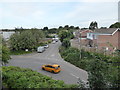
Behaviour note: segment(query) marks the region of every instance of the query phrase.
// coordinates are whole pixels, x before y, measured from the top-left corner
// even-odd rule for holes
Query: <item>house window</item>
[[[89,35],[90,36],[91,36],[90,32]]]

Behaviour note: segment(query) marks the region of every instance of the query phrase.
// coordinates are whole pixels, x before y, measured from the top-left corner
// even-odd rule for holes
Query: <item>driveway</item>
[[[42,53],[37,53],[37,52],[35,53],[23,55],[15,55],[11,56],[12,58],[9,63],[9,64],[6,65],[11,66],[17,66],[25,68],[29,68],[36,71],[42,73],[40,74],[46,75],[53,78],[54,79],[58,80],[62,80],[67,84],[77,84],[78,78],[79,78],[84,81],[86,82],[88,77],[88,75],[86,71],[79,68],[67,62],[62,59],[59,53],[59,50],[58,49],[61,44],[60,42],[56,42],[55,44],[50,44],[48,49],[46,49],[46,51]],[[54,64],[52,63],[56,63],[60,65],[61,67],[61,72],[57,74],[55,74],[45,71],[42,70],[41,67],[43,64]]]

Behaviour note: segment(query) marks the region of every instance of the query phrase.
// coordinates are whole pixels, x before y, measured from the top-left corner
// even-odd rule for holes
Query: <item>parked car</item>
[[[41,53],[45,51],[45,48],[43,46],[39,46],[37,49],[38,54],[40,52]]]
[[[47,45],[43,45],[44,48],[48,48],[50,46],[46,44]]]
[[[51,42],[54,44],[57,42],[55,41]]]
[[[57,42],[59,41],[59,38],[57,38],[53,39]]]
[[[57,73],[61,71],[60,67],[61,66],[57,64],[53,64],[53,65],[48,64],[46,65],[42,65],[42,70],[45,70],[53,73]]]

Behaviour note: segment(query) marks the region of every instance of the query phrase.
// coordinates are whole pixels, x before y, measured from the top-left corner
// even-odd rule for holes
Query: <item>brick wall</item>
[[[116,49],[120,49],[120,39],[119,41],[120,37],[120,31],[118,31],[113,35],[99,35],[98,38],[97,43],[98,45],[98,49],[102,49],[108,47],[108,51],[113,51],[116,46]],[[119,39],[118,40],[118,38],[119,38]]]
[[[120,51],[120,29],[118,32],[118,48]]]

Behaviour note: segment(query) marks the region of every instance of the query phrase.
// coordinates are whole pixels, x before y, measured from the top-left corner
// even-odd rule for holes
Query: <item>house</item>
[[[77,30],[75,33],[76,36],[74,37],[78,38],[80,43],[78,44],[81,44],[83,46],[87,46],[88,42],[87,35],[87,33],[90,33],[94,31],[87,29],[83,30]]]
[[[75,37],[80,38],[81,36],[82,39],[86,39],[87,37],[87,33],[94,32],[92,30],[86,29],[84,30],[78,30],[75,32],[74,33]]]
[[[98,48],[99,50],[112,51],[113,52],[115,50],[120,50],[120,28],[110,28],[106,29],[98,29],[94,30],[94,32],[87,33],[87,39],[91,41],[93,42],[89,44],[91,45],[90,46]]]

